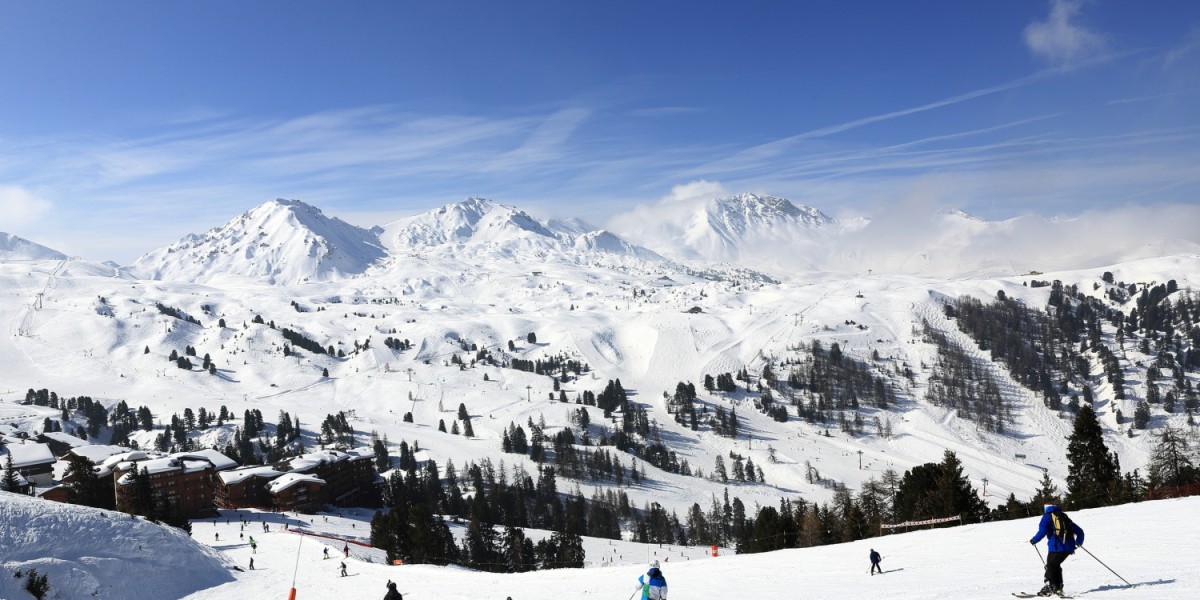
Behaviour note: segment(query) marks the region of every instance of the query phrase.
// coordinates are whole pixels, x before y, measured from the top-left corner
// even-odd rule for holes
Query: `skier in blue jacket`
[[[641,598],[644,600],[667,600],[667,583],[659,568],[659,561],[656,560],[650,563],[650,567],[648,573],[638,578],[638,582],[642,587],[642,593]]]
[[[1084,531],[1069,518],[1057,505],[1047,503],[1036,534],[1030,541],[1034,546],[1043,539],[1047,539],[1047,555],[1045,567],[1045,577],[1046,585],[1038,592],[1038,596],[1063,595],[1063,583],[1062,564],[1075,550],[1076,546],[1083,547]]]

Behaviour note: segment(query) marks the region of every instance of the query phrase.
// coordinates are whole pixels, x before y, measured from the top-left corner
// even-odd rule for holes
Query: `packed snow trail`
[[[1010,598],[1013,590],[1038,590],[1042,584],[1042,566],[1027,544],[1038,524],[1038,518],[914,532],[835,545],[751,555],[678,558],[661,563],[674,600],[751,597],[760,600],[880,598],[891,600],[962,600]],[[256,521],[256,571],[236,573],[238,580],[186,596],[190,600],[287,597],[298,543],[302,544],[297,588],[299,600],[382,599],[388,579],[396,582],[407,600],[538,600],[628,599],[637,577],[647,570],[643,551],[613,566],[506,574],[483,573],[452,566],[411,565],[393,566],[348,559],[349,578],[338,575],[340,559],[323,560],[320,542],[283,533],[273,524],[267,534]],[[1073,512],[1071,517],[1087,531],[1088,549],[1137,587],[1129,588],[1085,552],[1078,552],[1064,564],[1066,590],[1069,595],[1105,600],[1190,600],[1200,596],[1200,580],[1185,549],[1200,546],[1200,529],[1190,525],[1200,508],[1200,496]],[[205,521],[194,525],[196,539],[208,544],[215,528],[230,527],[236,543],[239,521],[228,526]],[[870,577],[868,556],[871,548],[880,551],[886,577]],[[244,567],[250,549],[232,543],[221,550]],[[320,516],[304,516],[315,530],[325,525]],[[585,539],[589,549],[608,541]],[[341,558],[336,541],[329,552]]]

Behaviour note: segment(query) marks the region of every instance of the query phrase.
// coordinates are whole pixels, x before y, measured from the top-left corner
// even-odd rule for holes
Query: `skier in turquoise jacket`
[[[641,598],[644,600],[667,600],[667,583],[659,567],[659,562],[656,560],[651,562],[649,570],[647,574],[639,577],[638,582],[642,587],[642,593]]]
[[[1046,504],[1037,534],[1029,542],[1035,545],[1043,539],[1047,539],[1047,555],[1045,567],[1045,577],[1046,585],[1037,593],[1041,596],[1063,595],[1063,582],[1062,565],[1068,556],[1074,553],[1076,547],[1083,547],[1084,531],[1069,518],[1056,504]]]

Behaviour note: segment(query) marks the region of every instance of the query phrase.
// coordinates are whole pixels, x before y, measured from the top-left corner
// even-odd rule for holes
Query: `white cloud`
[[[672,247],[686,233],[688,226],[696,216],[698,210],[713,200],[730,196],[729,190],[718,181],[698,180],[686,183],[674,185],[669,193],[650,204],[639,204],[628,211],[611,217],[605,225],[635,243],[661,249]]]
[[[718,182],[703,180],[699,180],[673,186],[670,193],[660,199],[660,204],[679,205],[684,204],[695,206],[706,203],[711,200],[731,195],[725,186]]]
[[[1082,0],[1051,0],[1050,11],[1045,21],[1037,21],[1027,26],[1024,32],[1024,41],[1033,53],[1057,65],[1070,65],[1104,48],[1104,38],[1099,34],[1089,30],[1073,21],[1078,15],[1083,4]]]
[[[52,204],[47,200],[39,197],[23,188],[14,186],[0,186],[0,230],[9,233],[14,233],[23,228],[28,227],[37,221],[52,208]]]

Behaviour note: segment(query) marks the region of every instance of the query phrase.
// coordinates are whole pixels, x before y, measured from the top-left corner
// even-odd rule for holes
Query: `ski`
[[[1049,596],[1041,596],[1036,593],[1022,592],[1013,592],[1012,595],[1018,598],[1043,598],[1041,597],[1050,598],[1075,598],[1075,596],[1069,595],[1061,595],[1053,594]]]

